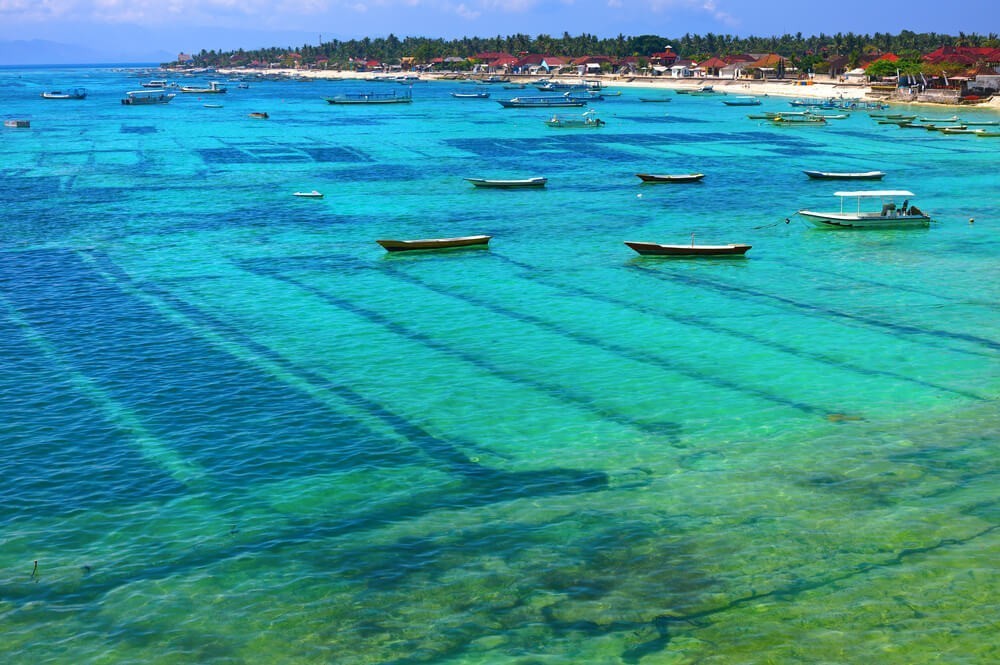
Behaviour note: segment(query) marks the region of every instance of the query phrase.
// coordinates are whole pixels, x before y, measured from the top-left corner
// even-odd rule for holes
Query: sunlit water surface
[[[676,96],[670,104],[641,103],[637,89],[592,105],[608,125],[595,131],[548,129],[545,110],[503,110],[495,99],[526,92],[491,88],[492,100],[453,99],[472,85],[417,83],[411,105],[340,107],[322,99],[346,90],[392,91],[393,83],[254,81],[223,96],[181,94],[165,107],[126,107],[118,100],[141,81],[135,72],[80,68],[0,70],[0,114],[32,121],[30,129],[3,128],[0,209],[0,661],[7,663],[987,663],[997,656],[1000,541],[997,481],[1000,420],[999,140],[896,128],[859,113],[823,128],[774,128],[712,98]],[[835,206],[838,183],[809,181],[800,170],[886,170],[883,183],[847,183],[847,188],[908,189],[936,222],[927,230],[856,232],[814,230],[793,212]],[[689,242],[753,244],[744,259],[698,261],[639,258],[622,241]],[[494,236],[488,249],[389,256],[373,240],[482,234]],[[477,190],[464,177],[519,178],[546,175],[549,187],[534,191]],[[640,185],[636,172],[708,174],[697,185]],[[80,86],[91,92],[85,101],[42,101],[39,92]],[[771,98],[751,111],[788,109],[788,99]],[[324,199],[297,199],[291,193],[314,188]]]

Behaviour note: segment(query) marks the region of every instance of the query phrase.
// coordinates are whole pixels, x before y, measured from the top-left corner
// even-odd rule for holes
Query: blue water
[[[139,85],[139,73],[94,68],[0,71],[0,115],[31,120],[31,129],[1,128],[0,269],[0,661],[7,663],[937,663],[991,663],[998,648],[1000,313],[998,139],[899,129],[858,114],[823,128],[782,128],[746,118],[747,112],[788,109],[788,99],[769,97],[757,108],[726,107],[713,98],[677,96],[670,104],[641,104],[637,88],[594,105],[608,125],[599,130],[548,129],[545,110],[503,110],[494,100],[451,98],[471,85],[419,82],[412,105],[337,107],[321,99],[343,91],[392,90],[391,83],[259,81],[223,96],[182,95],[163,107],[125,107],[119,98]],[[907,189],[936,222],[926,230],[828,231],[813,229],[793,212],[833,205],[840,185],[808,180],[800,170],[886,170],[885,181],[845,187]],[[622,241],[687,242],[753,244],[745,259],[700,261],[639,258]],[[388,256],[373,240],[481,234],[494,236],[488,249]],[[543,191],[476,190],[462,178],[549,177]],[[641,185],[634,173],[706,172],[702,185]],[[82,86],[91,92],[84,102],[41,100],[39,92]],[[963,118],[999,119],[1000,113],[961,109]],[[313,188],[326,193],[319,201],[291,196]]]

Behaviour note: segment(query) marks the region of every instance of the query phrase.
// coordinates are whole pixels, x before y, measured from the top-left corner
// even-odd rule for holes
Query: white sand
[[[586,80],[600,80],[606,88],[691,89],[701,85],[712,85],[718,91],[733,95],[776,96],[796,98],[829,98],[866,99],[872,88],[866,85],[855,83],[841,83],[826,79],[819,79],[810,85],[804,85],[800,82],[780,82],[756,80],[738,81],[708,78],[632,77],[628,80],[614,76],[587,77]],[[218,73],[232,76],[266,74],[318,79],[370,79],[383,78],[393,74],[379,73],[318,70],[271,69],[220,69]],[[425,73],[419,75],[422,80],[454,78],[459,74]],[[1000,96],[972,107],[1000,109]],[[533,83],[542,76],[510,76],[512,82]],[[891,100],[895,104],[910,104],[936,107],[957,105],[937,103],[904,102],[899,100]],[[556,76],[550,77],[559,80],[576,80],[577,76]]]

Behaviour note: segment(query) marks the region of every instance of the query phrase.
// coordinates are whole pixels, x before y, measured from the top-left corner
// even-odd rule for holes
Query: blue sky
[[[465,36],[490,36],[521,33],[533,36],[589,33],[602,37],[648,34],[668,36],[710,32],[740,35],[805,34],[848,32],[862,33],[912,31],[951,34],[1000,32],[1000,4],[995,0],[954,0],[944,3],[925,0],[838,0],[822,3],[799,0],[0,0],[0,41],[43,40],[79,45],[110,56],[125,57],[151,53],[298,45],[336,38],[345,39],[385,35],[455,38]]]

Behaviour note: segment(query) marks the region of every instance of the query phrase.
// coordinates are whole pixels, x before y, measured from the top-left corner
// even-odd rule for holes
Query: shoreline
[[[936,108],[945,107],[983,109],[1000,109],[1000,97],[995,97],[988,101],[974,104],[967,103],[925,102],[887,99],[883,96],[871,97],[872,87],[866,84],[841,82],[831,80],[804,85],[799,81],[732,80],[708,77],[681,79],[639,76],[622,78],[615,76],[578,77],[574,76],[553,76],[561,80],[584,79],[600,81],[604,87],[617,88],[662,89],[669,90],[692,89],[702,85],[711,85],[721,92],[744,95],[818,99],[838,98],[880,101],[896,105],[917,106]],[[219,69],[217,73],[229,76],[252,75],[269,75],[292,76],[309,79],[336,80],[375,80],[387,77],[386,73],[284,69]],[[455,72],[418,74],[422,81],[452,80],[463,75]],[[511,82],[522,82],[529,85],[545,77],[533,75],[509,75]]]

